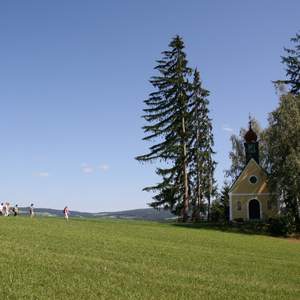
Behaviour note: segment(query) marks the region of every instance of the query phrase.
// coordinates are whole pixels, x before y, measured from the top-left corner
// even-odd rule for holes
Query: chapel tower
[[[244,145],[245,149],[246,157],[246,166],[252,157],[259,165],[259,146],[256,133],[252,130],[252,124],[250,119],[249,124],[249,128],[247,132],[244,137],[245,141]]]

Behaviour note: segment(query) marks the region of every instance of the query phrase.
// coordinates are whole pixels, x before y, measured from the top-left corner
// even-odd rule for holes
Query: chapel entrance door
[[[255,220],[260,219],[260,204],[258,200],[254,199],[252,199],[249,203],[249,219],[251,220]]]

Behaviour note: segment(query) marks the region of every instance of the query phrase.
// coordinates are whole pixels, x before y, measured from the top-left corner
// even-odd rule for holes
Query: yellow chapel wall
[[[249,205],[249,201],[253,199],[257,199],[260,203],[261,217],[261,219],[268,220],[266,219],[272,218],[276,216],[278,212],[277,203],[272,200],[271,200],[270,195],[231,195],[231,204],[232,220],[241,218],[244,220],[248,220],[249,217],[248,212]],[[238,201],[240,201],[241,205],[241,210],[238,210]],[[271,206],[270,210],[268,206],[268,201],[271,201]]]
[[[231,218],[232,220],[241,218],[247,220],[249,216],[248,215],[249,201],[253,199],[257,199],[260,203],[261,219],[266,219],[274,217],[278,214],[278,203],[271,199],[267,183],[267,176],[263,169],[252,159],[248,164],[236,182],[232,187],[230,192],[231,212]],[[252,175],[256,176],[258,180],[256,184],[252,184],[249,180]],[[241,204],[241,210],[238,210],[238,200]],[[270,204],[267,202],[271,202],[271,208],[268,207]]]
[[[256,193],[254,194],[263,193],[269,193],[269,190],[267,184],[267,176],[263,169],[252,159],[248,164],[236,182],[231,189],[231,193]],[[256,176],[258,178],[258,182],[255,184],[250,183],[249,179],[252,175]]]

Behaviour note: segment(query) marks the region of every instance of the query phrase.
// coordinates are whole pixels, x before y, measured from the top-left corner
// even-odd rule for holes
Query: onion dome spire
[[[253,143],[257,142],[257,134],[253,131],[252,126],[251,116],[250,118],[249,116],[250,121],[249,119],[249,128],[244,137],[246,143]]]

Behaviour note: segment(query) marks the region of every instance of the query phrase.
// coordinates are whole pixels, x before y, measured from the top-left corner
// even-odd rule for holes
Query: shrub
[[[235,217],[234,222],[239,223],[244,223],[244,219],[242,218],[236,218]]]
[[[211,221],[215,222],[219,222],[224,220],[224,213],[222,205],[217,201],[212,202],[211,211],[210,217]]]
[[[281,217],[274,218],[269,220],[269,230],[268,230],[271,235],[278,236],[286,236],[293,231],[293,226],[291,221],[289,217],[285,216],[279,216]]]

